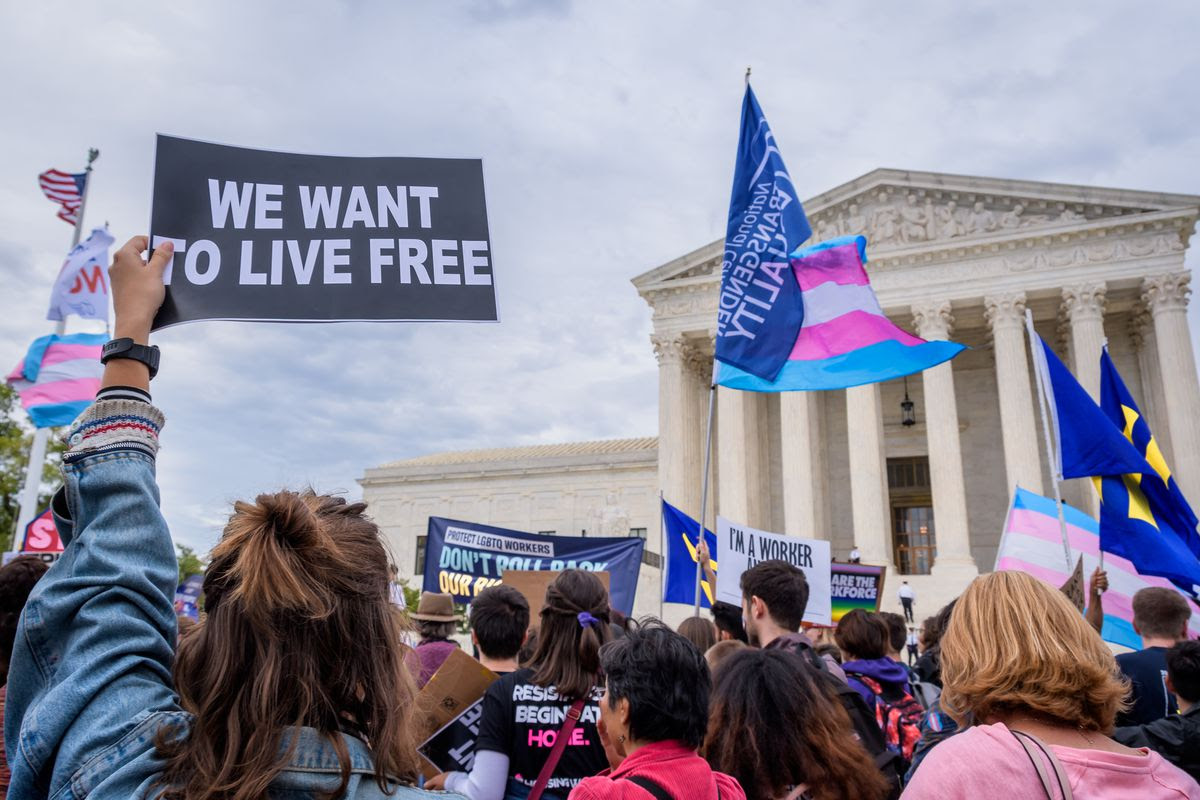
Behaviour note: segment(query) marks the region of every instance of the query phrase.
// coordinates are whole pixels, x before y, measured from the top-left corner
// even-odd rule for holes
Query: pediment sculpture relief
[[[1138,210],[1094,206],[1083,211],[1069,203],[1001,198],[990,201],[971,199],[963,203],[952,196],[935,198],[916,193],[898,194],[885,190],[878,190],[872,194],[842,203],[813,215],[813,224],[817,242],[841,236],[865,235],[872,245],[909,246],[926,242],[938,242],[1028,228],[1084,221]]]

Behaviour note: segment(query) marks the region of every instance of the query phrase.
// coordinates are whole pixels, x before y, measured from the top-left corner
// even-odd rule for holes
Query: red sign
[[[56,528],[51,511],[48,507],[25,527],[24,544],[22,548],[22,553],[62,552],[64,548]]]

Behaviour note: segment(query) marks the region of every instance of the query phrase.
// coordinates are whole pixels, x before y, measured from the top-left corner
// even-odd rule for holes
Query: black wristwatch
[[[138,361],[146,365],[149,371],[149,376],[152,380],[158,372],[160,357],[160,352],[158,346],[147,346],[136,344],[133,339],[128,337],[111,340],[102,349],[100,360],[102,364],[107,364],[109,360],[116,358],[130,359]]]

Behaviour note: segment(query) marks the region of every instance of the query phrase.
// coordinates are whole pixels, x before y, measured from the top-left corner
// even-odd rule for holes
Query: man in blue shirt
[[[1117,726],[1143,725],[1178,712],[1176,703],[1166,685],[1167,670],[1166,653],[1170,647],[1187,638],[1187,629],[1191,614],[1191,608],[1187,600],[1178,592],[1170,588],[1150,587],[1138,591],[1133,598],[1133,628],[1142,637],[1143,650],[1119,655],[1116,659],[1121,670],[1131,681],[1131,707],[1117,717]]]

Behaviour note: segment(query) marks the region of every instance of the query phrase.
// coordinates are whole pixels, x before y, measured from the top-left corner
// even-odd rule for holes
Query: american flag
[[[52,201],[61,205],[58,217],[72,225],[76,225],[78,221],[78,212],[82,203],[82,197],[88,173],[71,174],[55,169],[51,169],[39,174],[39,184],[46,197]]]

